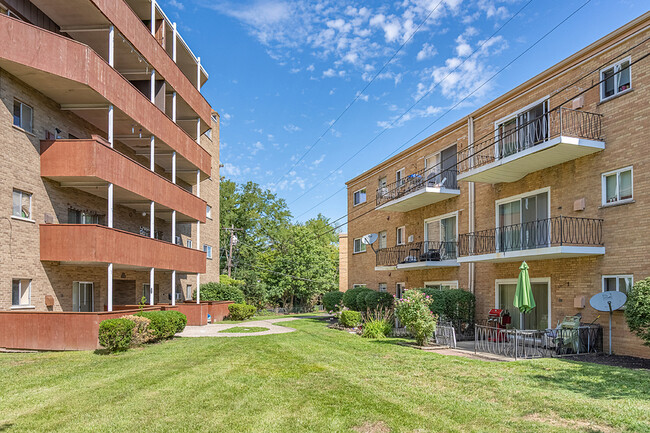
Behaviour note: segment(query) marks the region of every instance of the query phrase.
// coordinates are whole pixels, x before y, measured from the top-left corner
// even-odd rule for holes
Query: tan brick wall
[[[347,233],[340,233],[339,236],[339,291],[345,292],[348,288],[348,237]]]
[[[650,61],[644,60],[632,66],[632,90],[625,94],[601,103],[598,86],[585,92],[583,111],[602,114],[606,150],[532,173],[515,182],[493,184],[475,183],[475,231],[491,229],[497,226],[495,201],[544,188],[550,189],[550,216],[566,216],[604,219],[603,239],[607,254],[602,256],[549,260],[528,260],[531,277],[551,278],[551,322],[553,326],[565,315],[583,314],[584,321],[590,322],[599,314],[588,305],[589,298],[602,290],[602,275],[633,274],[635,282],[650,275],[650,267],[647,258],[649,251],[642,233],[649,224],[650,179],[647,175],[650,155],[645,149],[647,141],[644,131],[649,127],[650,111]],[[367,233],[387,230],[389,247],[395,245],[396,227],[406,226],[406,236],[413,235],[416,242],[424,239],[424,219],[457,211],[460,234],[469,232],[469,198],[467,182],[460,182],[460,196],[404,213],[373,210],[378,179],[386,175],[389,183],[394,182],[396,170],[405,167],[407,175],[423,168],[423,158],[456,142],[459,148],[467,146],[468,121],[462,119],[358,177],[348,183],[349,287],[355,284],[364,284],[376,290],[379,283],[387,283],[389,292],[395,293],[395,282],[405,282],[407,288],[420,287],[424,281],[458,281],[461,288],[470,287],[468,263],[459,267],[406,271],[375,271],[375,256],[371,250],[357,254],[353,254],[353,240]],[[624,56],[616,56],[649,36],[650,29],[640,27],[635,35],[633,29],[593,51],[584,53],[551,76],[536,81],[534,85],[525,84],[514,90],[496,104],[489,104],[473,113],[474,143],[493,135],[496,121],[542,98],[549,98],[550,109],[572,99],[574,95],[598,82],[600,66],[630,56],[633,62],[647,52],[647,44],[642,45]],[[480,262],[475,265],[475,291],[477,298],[477,319],[483,319],[495,301],[495,279],[517,279],[519,262],[498,264]],[[634,203],[602,207],[601,202],[601,175],[606,172],[633,165]],[[614,314],[614,352],[650,358],[650,349],[627,330],[622,311]],[[365,186],[368,193],[368,200],[364,205],[352,206],[352,193]],[[573,307],[574,296],[585,296],[588,306],[582,310]],[[584,198],[587,206],[583,211],[573,211],[574,201]],[[606,347],[608,330],[607,315],[603,314],[598,321],[604,328]],[[559,91],[569,84],[569,89]]]

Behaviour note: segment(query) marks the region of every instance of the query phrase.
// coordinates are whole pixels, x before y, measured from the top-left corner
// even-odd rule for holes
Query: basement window
[[[32,107],[18,100],[14,100],[13,124],[18,127],[29,133],[33,133],[33,111]]]

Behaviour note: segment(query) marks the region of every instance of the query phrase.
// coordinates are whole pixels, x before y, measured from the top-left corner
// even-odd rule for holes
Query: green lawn
[[[328,329],[323,322],[309,319],[286,323],[298,332],[246,338],[192,338],[178,339],[116,355],[100,355],[88,352],[21,354],[0,354],[0,431],[184,432],[191,431],[230,432],[411,432],[650,432],[650,373],[558,360],[546,360],[493,363],[440,355],[397,345],[392,340],[372,341],[344,332]]]
[[[262,327],[234,327],[232,328],[228,328],[218,332],[221,333],[252,333],[257,332],[268,331],[269,329],[270,328]]]

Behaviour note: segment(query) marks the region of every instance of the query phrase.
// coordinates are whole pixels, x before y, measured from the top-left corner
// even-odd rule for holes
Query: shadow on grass
[[[549,386],[561,388],[593,398],[602,399],[638,398],[644,400],[650,400],[649,388],[650,390],[650,373],[616,367],[606,366],[559,358],[558,362],[565,364],[567,368],[550,371],[546,374],[531,375],[530,377],[544,387]]]
[[[5,431],[10,429],[13,425],[13,423],[2,423],[4,424],[0,424],[0,431]]]

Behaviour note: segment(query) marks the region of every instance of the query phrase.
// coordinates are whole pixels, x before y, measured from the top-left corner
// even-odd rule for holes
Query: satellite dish
[[[378,238],[378,234],[376,233],[370,233],[372,234],[368,234],[362,237],[361,240],[362,243],[367,245],[371,245],[375,242],[376,242]]]
[[[620,309],[626,302],[627,298],[625,293],[617,291],[606,291],[604,292],[598,293],[590,299],[590,304],[595,310],[609,312],[609,354],[612,355],[612,319],[613,311]]]

